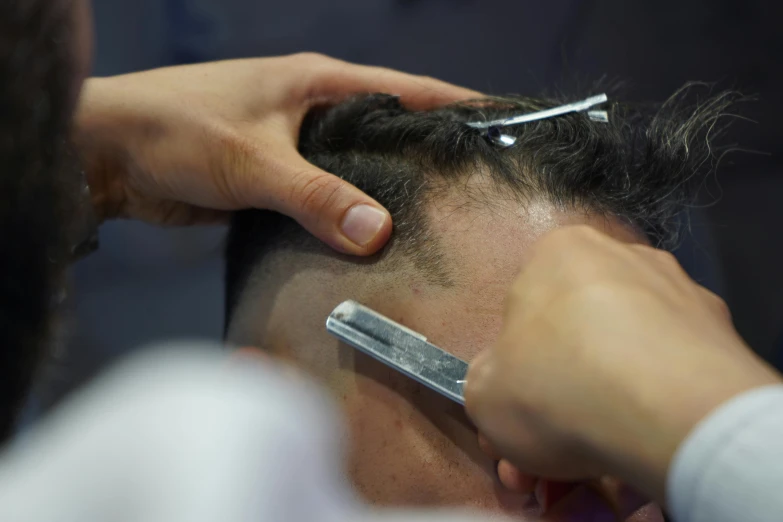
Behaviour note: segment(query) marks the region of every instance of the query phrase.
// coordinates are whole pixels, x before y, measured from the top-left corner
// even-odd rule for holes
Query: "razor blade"
[[[326,330],[339,339],[392,368],[460,404],[464,405],[463,385],[468,368],[468,364],[427,341],[426,337],[354,301],[349,300],[338,305],[328,317],[326,323]]]

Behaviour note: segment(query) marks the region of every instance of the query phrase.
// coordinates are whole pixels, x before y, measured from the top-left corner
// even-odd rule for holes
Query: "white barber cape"
[[[353,522],[374,520],[474,521],[479,519],[466,514],[416,515],[412,513],[377,513],[357,500],[341,473],[341,440],[336,409],[311,385],[283,375],[276,367],[247,360],[232,363],[214,347],[188,346],[140,356],[120,366],[22,437],[0,456],[0,522],[237,522],[286,521]]]
[[[250,363],[230,364],[219,353],[192,346],[141,356],[119,367],[63,407],[0,454],[0,521],[16,522],[234,522],[283,521],[298,522],[437,521],[462,522],[488,520],[488,516],[459,512],[413,512],[370,509],[355,497],[341,472],[342,453],[337,411],[312,385],[282,376],[275,366]],[[704,461],[731,448],[729,421],[722,419],[717,442],[708,438],[688,457],[690,438],[677,455],[670,483],[688,489],[689,495],[670,497],[678,522],[747,522],[783,520],[783,421],[761,423],[777,429],[777,444],[760,460],[761,451],[745,448],[741,462],[733,459],[733,476],[702,474],[688,466],[690,460],[719,473],[732,465]],[[765,404],[775,403],[783,420],[783,390],[764,391]],[[749,477],[763,467],[766,486]],[[696,437],[704,437],[709,421],[696,430]],[[743,438],[763,445],[765,438]]]

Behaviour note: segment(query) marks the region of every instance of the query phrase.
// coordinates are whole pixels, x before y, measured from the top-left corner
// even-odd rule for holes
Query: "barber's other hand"
[[[664,518],[659,506],[651,502],[632,488],[615,479],[608,477],[586,481],[563,482],[544,479],[523,473],[507,460],[500,460],[501,456],[486,438],[479,434],[479,446],[494,460],[499,460],[497,471],[499,480],[504,487],[519,494],[532,495],[543,512],[548,514],[547,521],[572,520],[615,520],[627,522],[663,522]]]
[[[676,448],[698,421],[730,397],[755,387],[780,382],[780,376],[748,349],[736,332],[723,301],[688,278],[672,255],[645,246],[623,244],[585,226],[555,231],[538,242],[531,260],[517,279],[507,299],[503,330],[497,344],[474,361],[468,374],[465,393],[467,410],[481,432],[499,452],[523,472],[559,480],[578,480],[610,475],[624,480],[663,505],[666,473]]]
[[[351,254],[371,254],[384,244],[392,231],[389,212],[359,190],[307,162],[297,152],[298,133],[305,114],[315,105],[337,102],[357,92],[385,92],[401,95],[401,101],[409,107],[422,109],[478,95],[474,92],[429,78],[405,74],[378,67],[359,66],[315,54],[301,54],[282,57],[240,60],[161,69],[116,77],[87,80],[76,119],[75,139],[83,158],[100,219],[123,217],[170,225],[207,223],[224,219],[226,212],[250,207],[272,209],[291,216],[334,249]]]

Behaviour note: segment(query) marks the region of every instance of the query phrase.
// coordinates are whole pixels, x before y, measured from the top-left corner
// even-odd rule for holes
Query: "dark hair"
[[[716,132],[716,123],[736,96],[728,92],[686,105],[685,99],[699,94],[697,86],[690,86],[657,108],[608,103],[609,123],[591,121],[585,113],[576,113],[504,128],[503,132],[517,138],[515,145],[504,149],[488,141],[486,132],[468,127],[465,122],[497,119],[558,106],[565,100],[521,97],[483,99],[426,112],[408,112],[393,95],[362,96],[310,115],[300,133],[300,151],[310,162],[353,183],[389,209],[395,224],[392,241],[387,248],[410,256],[417,265],[429,270],[442,265],[435,258],[444,255],[433,244],[422,209],[428,198],[437,197],[437,190],[479,171],[491,179],[502,197],[524,198],[540,195],[558,205],[616,216],[643,231],[656,246],[671,247],[676,243],[680,217],[714,163],[710,140]],[[264,255],[284,243],[312,241],[294,221],[269,211],[248,210],[235,214],[227,246],[227,320],[251,271]],[[432,278],[444,282],[443,274],[430,270]]]
[[[47,0],[4,0],[0,5],[0,234],[2,246],[0,253],[0,443],[10,434],[20,407],[26,396],[46,342],[53,290],[62,274],[65,256],[63,223],[67,221],[61,165],[64,139],[70,117],[71,46],[66,45],[72,16],[70,10],[60,6],[71,4]]]

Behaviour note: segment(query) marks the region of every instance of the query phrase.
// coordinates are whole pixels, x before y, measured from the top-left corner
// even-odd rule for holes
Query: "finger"
[[[497,471],[499,480],[504,487],[509,490],[521,494],[526,494],[533,493],[536,487],[537,482],[544,482],[539,480],[534,476],[523,473],[507,460],[501,460],[498,464]]]
[[[492,444],[487,438],[480,434],[478,438],[479,448],[493,460],[497,461],[496,472],[499,482],[508,490],[521,494],[528,494],[534,491],[536,484],[537,478],[531,475],[522,473],[519,469],[508,461],[501,459],[499,454]]]
[[[493,444],[484,435],[480,434],[478,436],[478,444],[480,449],[489,457],[494,460],[500,460],[500,455],[497,451]]]
[[[463,387],[463,392],[465,400],[465,406],[468,414],[475,423],[476,415],[481,407],[482,391],[484,391],[487,375],[491,369],[491,352],[488,350],[484,350],[474,357],[470,363]]]
[[[732,313],[724,299],[701,285],[697,285],[697,291],[701,293],[702,298],[726,320],[731,323],[733,320]]]
[[[676,257],[670,252],[646,245],[632,245],[631,248],[643,256],[658,267],[663,274],[668,274],[685,275],[685,272]]]
[[[263,197],[269,200],[266,207],[290,216],[316,237],[340,252],[356,255],[369,255],[381,248],[390,237],[392,228],[391,216],[381,205],[354,186],[314,166],[296,154],[291,157],[277,157],[277,175],[272,176],[271,186]]]
[[[423,110],[462,100],[481,97],[480,92],[460,87],[432,78],[404,73],[381,67],[356,65],[329,58],[329,64],[320,70],[311,96],[317,100],[335,101],[357,93],[381,92],[399,95],[403,104],[414,110]]]

